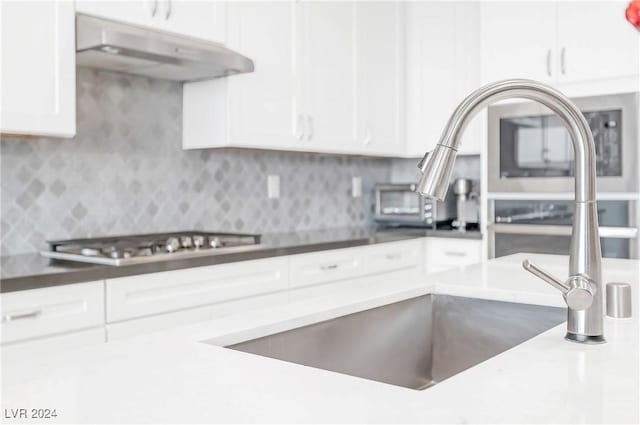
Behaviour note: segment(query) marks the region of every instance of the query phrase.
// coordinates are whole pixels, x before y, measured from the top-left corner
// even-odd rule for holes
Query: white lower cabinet
[[[5,293],[1,295],[2,314],[1,333],[1,340],[3,344],[84,329],[103,326],[104,320],[104,281],[92,282]]]
[[[482,254],[482,240],[470,240],[454,238],[430,238],[425,239],[425,265],[427,273],[431,273],[469,265],[481,262]]]
[[[432,272],[479,262],[481,257],[481,241],[439,238],[418,238],[317,252],[155,273],[47,288],[13,292],[2,294],[2,344],[13,352],[21,352],[16,346],[42,348],[43,353],[52,348],[70,349],[89,344],[111,341],[242,312],[336,293],[357,288],[372,288],[380,284],[418,277],[425,272]]]
[[[225,264],[111,279],[106,281],[107,312],[107,322],[114,322],[212,304],[286,290],[288,283],[288,263],[285,257]]]

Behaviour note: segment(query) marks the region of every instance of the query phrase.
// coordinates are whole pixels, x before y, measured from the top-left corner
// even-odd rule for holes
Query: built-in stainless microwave
[[[450,224],[456,217],[456,205],[455,196],[449,192],[444,202],[427,199],[415,192],[415,184],[407,183],[405,184],[376,184],[375,189],[375,206],[374,217],[377,222],[388,225],[407,226],[434,227],[439,224]]]
[[[569,134],[560,119],[544,106],[532,102],[501,104],[488,108],[488,193],[544,193],[573,192],[575,168],[574,153]],[[638,119],[638,93],[630,93],[573,99],[586,118],[592,131],[596,149],[597,193],[635,193],[639,192]]]

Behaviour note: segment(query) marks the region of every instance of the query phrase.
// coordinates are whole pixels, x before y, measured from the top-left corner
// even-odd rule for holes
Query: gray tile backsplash
[[[67,238],[193,229],[251,232],[273,232],[371,224],[372,187],[376,182],[389,180],[392,172],[391,160],[325,156],[304,154],[219,150],[182,151],[181,146],[181,84],[80,68],[78,72],[78,103],[77,136],[72,139],[3,139],[1,143],[1,254],[6,255],[36,251],[45,248],[47,239]],[[280,174],[281,196],[278,200],[267,199],[267,178],[268,174]],[[351,176],[362,176],[364,197],[355,199],[350,196]]]

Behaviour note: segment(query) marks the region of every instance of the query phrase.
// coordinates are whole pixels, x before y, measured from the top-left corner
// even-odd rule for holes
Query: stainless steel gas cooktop
[[[118,236],[101,238],[49,241],[50,250],[41,252],[43,256],[56,259],[117,266],[204,256],[216,255],[225,253],[249,251],[260,248],[260,235],[191,231],[180,232]]]

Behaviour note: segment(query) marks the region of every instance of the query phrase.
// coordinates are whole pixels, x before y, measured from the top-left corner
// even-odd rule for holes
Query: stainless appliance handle
[[[571,236],[572,232],[572,227],[567,225],[546,225],[524,224],[511,224],[496,223],[487,225],[494,233],[507,234],[541,235],[562,236]],[[602,238],[611,238],[634,239],[638,237],[638,228],[632,227],[604,226],[599,226],[599,236]]]

